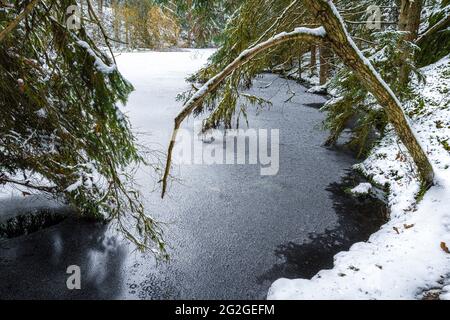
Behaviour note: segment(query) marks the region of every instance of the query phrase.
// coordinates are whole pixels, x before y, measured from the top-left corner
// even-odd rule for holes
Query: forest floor
[[[411,159],[404,153],[405,149],[391,130],[373,150],[370,155],[363,163],[355,165],[355,169],[371,178],[372,186],[389,186],[389,194],[390,220],[366,242],[354,244],[349,251],[342,252],[335,256],[333,269],[321,271],[310,280],[302,279],[290,280],[282,278],[273,284],[268,295],[268,299],[426,299],[431,295],[435,298],[450,299],[450,202],[450,94],[448,86],[450,75],[450,57],[449,56],[421,70],[426,78],[426,83],[416,83],[416,93],[422,102],[405,106],[406,111],[413,118],[412,125],[421,143],[432,161],[436,174],[436,184],[422,198],[420,188]],[[371,186],[366,184],[355,189],[370,192]]]

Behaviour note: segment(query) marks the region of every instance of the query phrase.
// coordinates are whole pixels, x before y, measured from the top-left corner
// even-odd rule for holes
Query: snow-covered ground
[[[450,55],[438,62],[422,69],[426,79],[426,84],[417,84],[417,90],[423,98],[423,103],[405,106],[406,111],[413,117],[413,127],[433,163],[436,174],[436,184],[420,199],[420,187],[415,176],[415,167],[407,153],[392,131],[385,137],[366,160],[355,168],[372,178],[372,183],[381,186],[389,185],[389,204],[392,218],[366,242],[353,245],[349,251],[340,253],[335,256],[334,268],[330,270],[323,270],[310,280],[302,279],[280,279],[273,284],[268,293],[268,299],[421,299],[426,291],[435,289],[440,299],[450,299],[450,216],[450,92],[449,88],[450,76]],[[369,189],[367,185],[356,190]]]

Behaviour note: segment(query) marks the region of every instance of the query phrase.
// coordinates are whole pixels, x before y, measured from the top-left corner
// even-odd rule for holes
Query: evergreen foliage
[[[66,25],[66,8],[77,3],[72,0],[39,1],[32,11],[0,44],[0,184],[6,183],[46,192],[63,199],[76,208],[81,216],[112,220],[120,231],[141,249],[156,247],[164,253],[164,245],[160,228],[144,211],[138,191],[133,188],[131,169],[145,163],[144,156],[137,150],[135,138],[131,132],[129,122],[117,107],[117,103],[125,103],[133,88],[119,73],[111,56],[98,49],[83,27],[79,30],[69,31]],[[22,12],[29,1],[16,1],[0,12],[0,26],[2,30]]]
[[[363,156],[372,147],[372,143],[383,135],[388,121],[384,109],[380,107],[375,98],[361,85],[359,80],[349,68],[341,68],[330,81],[329,90],[339,98],[329,100],[322,110],[326,112],[326,119],[323,126],[330,131],[330,136],[325,145],[334,145],[344,130],[350,126],[352,134],[347,144],[351,149],[355,150],[358,156]],[[400,65],[406,63],[410,70],[414,70],[420,80],[421,76],[416,67],[413,55],[408,55],[405,61],[404,52],[414,52],[418,50],[416,46],[404,40],[401,33],[394,30],[387,30],[371,34],[372,45],[365,50],[365,54],[383,78],[404,103],[416,98],[409,81],[406,85],[400,82]],[[410,47],[410,50],[405,50],[405,47]]]
[[[249,0],[243,2],[230,20],[222,36],[224,40],[219,50],[212,56],[210,64],[189,79],[192,83],[204,83],[236,58],[245,49],[270,38],[283,30],[293,30],[311,19],[304,9],[300,10],[298,6],[291,5],[291,1],[286,0],[278,1],[256,0]],[[240,116],[246,117],[246,110],[248,106],[265,107],[271,103],[259,97],[241,93],[250,87],[254,78],[263,71],[272,69],[276,66],[293,60],[308,50],[303,44],[295,41],[280,46],[266,53],[260,55],[234,72],[219,89],[212,93],[194,113],[198,114],[206,111],[211,114],[204,123],[204,131],[222,125],[226,128],[230,128],[233,124],[233,116],[237,115],[235,124],[238,125]],[[195,92],[195,88],[182,96],[186,101]],[[279,15],[283,19],[278,19]]]

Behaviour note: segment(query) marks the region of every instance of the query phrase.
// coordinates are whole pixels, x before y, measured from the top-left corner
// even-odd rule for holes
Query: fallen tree
[[[290,33],[283,32],[242,52],[238,57],[215,76],[208,81],[186,102],[184,108],[175,119],[174,129],[168,150],[166,166],[162,180],[162,198],[165,194],[171,167],[172,154],[177,135],[177,131],[184,120],[202,103],[206,96],[214,92],[226,78],[239,68],[259,54],[269,49],[286,42],[299,40],[314,41],[318,38],[329,45],[336,55],[340,57],[347,67],[352,69],[367,89],[377,100],[380,105],[384,107],[389,120],[392,124],[402,143],[406,146],[418,169],[423,184],[426,188],[433,184],[434,174],[432,166],[427,156],[411,128],[404,112],[400,101],[372,65],[364,56],[358,48],[349,34],[343,21],[337,9],[331,0],[313,0],[302,2],[298,6],[305,5],[309,10],[323,26],[315,29],[299,28]]]

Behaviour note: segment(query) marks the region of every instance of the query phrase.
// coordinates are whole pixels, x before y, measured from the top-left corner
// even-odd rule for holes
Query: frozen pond
[[[330,266],[333,254],[353,241],[363,240],[378,227],[380,221],[369,217],[377,211],[366,204],[353,203],[337,185],[355,160],[348,155],[321,147],[327,135],[319,128],[324,116],[315,108],[325,102],[325,98],[305,92],[306,88],[273,75],[265,75],[257,78],[252,92],[272,99],[273,107],[260,113],[248,112],[251,128],[280,129],[280,168],[276,176],[260,176],[260,165],[189,165],[177,167],[173,172],[180,181],[171,185],[166,199],[161,200],[158,192],[150,193],[156,183],[145,170],[140,173],[138,180],[145,194],[148,211],[159,220],[164,222],[171,260],[168,264],[156,264],[151,255],[142,255],[102,226],[71,220],[33,234],[0,242],[0,298],[88,298],[191,299],[195,298],[214,299],[251,299],[264,298],[271,283],[279,277],[310,277],[321,268]],[[196,50],[187,52],[143,53],[122,54],[118,58],[119,67],[127,79],[132,82],[136,90],[131,96],[125,110],[130,117],[135,131],[140,133],[140,144],[165,152],[174,118],[181,106],[174,98],[189,86],[183,80],[204,63],[211,50]],[[66,287],[66,268],[70,265],[79,265],[82,272],[82,291],[69,291]],[[194,119],[190,119],[184,126],[192,129]],[[292,99],[285,101],[292,95],[286,92],[296,92]]]

